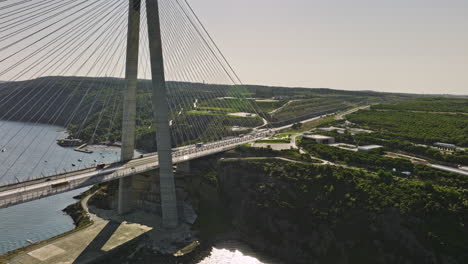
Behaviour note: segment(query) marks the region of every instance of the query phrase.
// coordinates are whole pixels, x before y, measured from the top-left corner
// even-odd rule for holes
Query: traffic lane
[[[152,169],[157,167],[158,157],[156,156],[150,156],[130,161],[125,164],[115,163],[106,168],[101,170],[91,169],[85,169],[82,171],[78,171],[67,174],[57,179],[53,179],[49,178],[44,180],[45,181],[25,186],[17,187],[11,190],[2,192],[0,194],[1,199],[8,197],[6,196],[16,195],[19,193],[26,195],[32,193],[43,191],[48,188],[53,188],[51,186],[66,183],[73,183],[75,186],[77,182],[83,183],[81,182],[88,180],[93,177],[100,176],[103,174],[110,174],[128,171],[123,174],[134,174],[133,170],[138,168],[138,172],[142,170],[140,167]],[[208,144],[208,147],[202,148],[198,151],[193,153],[183,160],[188,160],[197,158],[201,156],[210,155],[233,147],[265,136],[265,132],[257,136],[250,136],[243,138],[235,138],[216,143]],[[114,168],[118,165],[122,166],[116,168]],[[82,173],[85,171],[89,171],[86,173]]]

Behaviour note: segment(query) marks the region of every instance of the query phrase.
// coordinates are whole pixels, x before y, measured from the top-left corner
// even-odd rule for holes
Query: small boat
[[[183,256],[192,252],[199,246],[200,246],[200,242],[198,241],[194,241],[185,247],[179,250],[176,253],[172,254],[176,257],[180,257]]]
[[[48,163],[48,161],[46,160],[43,162]]]
[[[29,244],[33,244],[35,243],[31,240],[27,239],[26,242],[28,242]]]
[[[94,162],[97,162],[97,160],[94,160]]]
[[[82,162],[82,159],[78,159],[79,162]]]
[[[77,165],[73,163],[72,162],[72,166],[75,167]]]
[[[7,151],[6,150],[4,147],[1,151],[2,153]]]

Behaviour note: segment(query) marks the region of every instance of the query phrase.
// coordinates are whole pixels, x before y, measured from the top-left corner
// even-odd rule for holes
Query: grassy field
[[[197,110],[207,111],[224,112],[228,113],[231,112],[235,112],[236,110],[237,109],[229,108],[212,107],[197,107]]]
[[[287,133],[291,133],[292,134],[304,132],[322,126],[336,122],[335,121],[335,117],[333,116],[330,116],[323,118],[304,123],[297,129],[289,128],[291,129],[286,130]]]
[[[255,103],[258,107],[259,110],[264,113],[268,113],[274,111],[274,110],[279,108],[288,102],[287,100],[271,100],[267,101],[256,101]]]
[[[438,112],[459,113],[468,113],[468,99],[464,99],[432,98],[418,98],[413,100],[397,103],[399,104],[381,104],[374,107],[374,109],[385,110],[410,111]]]
[[[455,104],[453,108],[443,107],[444,113],[428,113],[416,112],[405,110],[407,106],[402,106],[401,110],[397,104],[392,111],[382,111],[379,106],[373,108],[369,111],[362,111],[349,115],[346,119],[363,127],[379,132],[390,139],[397,138],[423,144],[431,144],[435,142],[444,142],[456,144],[460,146],[468,146],[468,117],[463,114],[450,114],[444,112],[446,111],[454,111],[459,108]],[[420,108],[431,112],[433,108]]]
[[[358,102],[358,98],[354,98],[353,101],[347,101],[343,98],[322,97],[320,98],[315,98],[302,100],[293,102],[272,115],[272,120],[277,121],[281,121],[293,119],[297,118],[297,117],[309,115],[313,113],[319,113],[327,111],[331,111],[340,110],[344,108],[350,108],[356,106]]]
[[[201,101],[197,109],[211,110],[225,112],[244,112],[255,113],[255,101],[241,98],[226,98],[224,99],[210,99]]]

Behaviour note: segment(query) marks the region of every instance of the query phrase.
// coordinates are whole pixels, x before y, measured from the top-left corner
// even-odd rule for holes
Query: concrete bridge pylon
[[[178,216],[176,194],[172,163],[172,148],[169,121],[169,106],[167,100],[167,94],[164,70],[164,64],[160,24],[158,0],[147,0],[146,4],[150,58],[152,78],[152,103],[153,111],[156,122],[156,130],[158,154],[162,216],[162,220],[164,228],[175,228],[178,224]],[[121,161],[127,161],[132,160],[135,146],[136,92],[137,88],[138,68],[138,58],[140,27],[141,0],[129,0],[129,16],[127,46],[126,73],[126,82],[127,86],[124,95],[124,107],[122,133],[122,148]],[[120,180],[119,185],[118,212],[121,214],[128,212],[133,206],[131,190],[131,178],[125,178]]]
[[[133,159],[135,146],[136,109],[136,95],[138,75],[138,63],[139,49],[140,27],[141,5],[141,0],[129,0],[128,28],[127,41],[127,50],[126,63],[125,80],[126,86],[123,92],[122,144],[121,151],[121,161],[125,162]],[[117,207],[119,215],[127,213],[133,208],[132,203],[133,200],[131,190],[132,178],[128,177],[119,179],[118,200]]]

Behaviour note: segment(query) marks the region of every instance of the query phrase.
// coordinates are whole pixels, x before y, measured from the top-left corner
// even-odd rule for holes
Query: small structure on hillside
[[[383,148],[383,146],[377,145],[367,145],[365,146],[359,146],[358,149],[359,152],[368,153],[372,151],[373,150],[379,149]]]
[[[302,138],[309,139],[313,140],[320,144],[331,144],[335,143],[335,139],[336,138],[327,136],[321,135],[303,135]]]
[[[342,143],[334,143],[336,144],[331,144],[331,146],[339,148],[345,150],[356,152],[358,151],[357,147],[354,145]]]
[[[356,125],[356,124],[351,122],[347,120],[346,120],[343,125],[343,126],[348,127],[350,127]]]
[[[354,135],[366,133],[374,133],[372,132],[374,131],[365,129],[357,128],[350,128],[349,130],[352,135]]]
[[[227,114],[230,116],[243,117],[257,117],[257,115],[252,113],[242,112],[237,112],[235,113],[231,113]]]
[[[340,134],[344,134],[347,129],[351,135],[355,135],[365,133],[371,133],[374,131],[364,129],[356,128],[343,128],[331,126],[331,127],[318,128],[318,130],[326,132],[331,132],[335,131]]]
[[[247,131],[251,128],[246,127],[234,126],[233,126],[231,130],[235,132],[242,131]]]
[[[403,175],[408,176],[408,177],[412,175],[413,174],[409,171],[405,171],[401,172]]]
[[[435,144],[434,142],[434,146],[435,146],[439,149],[446,151],[455,151],[459,148],[456,145],[447,143],[436,142]]]

